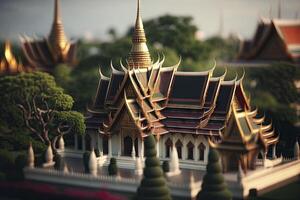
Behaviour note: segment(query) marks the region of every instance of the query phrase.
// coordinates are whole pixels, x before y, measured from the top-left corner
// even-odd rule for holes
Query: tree
[[[136,199],[143,200],[170,200],[171,198],[170,192],[166,184],[166,181],[163,175],[163,172],[160,163],[159,159],[157,157],[156,147],[155,143],[156,143],[153,135],[149,135],[145,140],[145,154],[146,158],[144,172],[144,176],[139,187],[138,188],[137,192]]]
[[[232,196],[230,192],[227,188],[222,172],[222,168],[219,160],[219,156],[218,153],[215,149],[211,148],[210,149],[208,157],[208,163],[206,169],[207,171],[203,179],[201,191],[198,193],[197,198],[199,200],[206,200],[210,199],[217,200],[231,200]]]
[[[46,73],[38,72],[34,72],[32,73],[24,73],[14,76],[6,76],[0,78],[0,99],[1,103],[0,108],[0,115],[1,119],[11,126],[18,126],[21,128],[27,127],[33,135],[46,144],[50,144],[50,139],[54,138],[52,145],[55,149],[54,143],[57,137],[70,132],[74,134],[83,134],[85,130],[84,119],[82,114],[72,111],[71,110],[74,101],[72,97],[64,93],[63,89],[57,86],[53,77]],[[22,119],[18,116],[23,116],[23,119]]]

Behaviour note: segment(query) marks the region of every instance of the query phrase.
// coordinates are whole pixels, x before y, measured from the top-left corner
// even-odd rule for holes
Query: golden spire
[[[67,44],[67,39],[64,32],[64,29],[61,18],[60,7],[59,0],[55,0],[54,16],[54,20],[53,22],[51,31],[49,37],[50,44],[51,44],[53,49],[55,52],[58,51],[57,53],[60,52],[66,48]]]
[[[129,66],[132,68],[141,68],[148,67],[152,64],[150,55],[146,42],[146,38],[142,20],[140,13],[140,0],[137,0],[137,14],[136,21],[134,29],[134,31],[132,39],[132,47],[128,60]]]

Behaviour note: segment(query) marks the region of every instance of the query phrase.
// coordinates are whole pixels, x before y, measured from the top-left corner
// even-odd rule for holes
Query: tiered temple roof
[[[246,40],[242,43],[238,57],[239,60],[253,60],[257,61],[278,60],[300,62],[300,20],[278,19],[262,19],[259,23],[255,34],[253,40]]]
[[[4,54],[0,60],[0,75],[9,75],[18,73],[22,72],[26,72],[31,71],[31,68],[24,66],[21,62],[17,60],[13,54],[11,47],[11,45],[7,40],[5,43]]]
[[[51,30],[49,36],[42,39],[31,38],[27,36],[21,36],[22,48],[27,61],[32,67],[46,71],[50,71],[53,70],[54,66],[60,63],[65,63],[72,66],[76,63],[76,52],[77,44],[73,42],[68,40],[65,34],[60,12],[60,7],[59,0],[55,0],[54,18]]]
[[[274,133],[270,125],[265,125],[264,119],[257,119],[257,113],[251,110],[250,101],[245,94],[242,83],[244,75],[239,79],[225,80],[226,72],[221,76],[218,77],[213,75],[215,67],[210,70],[202,72],[186,72],[178,71],[179,61],[176,65],[169,67],[163,67],[164,59],[163,58],[150,65],[144,65],[128,63],[127,68],[121,62],[119,67],[122,71],[117,70],[111,63],[111,77],[106,77],[102,74],[100,69],[100,79],[96,95],[92,106],[88,110],[88,116],[86,122],[88,131],[95,131],[108,136],[121,129],[123,119],[126,117],[139,133],[141,137],[145,137],[149,134],[153,134],[158,137],[165,134],[172,133],[199,135],[221,138],[230,133],[232,121],[234,121],[237,125],[242,145],[246,141],[254,143],[260,142],[265,146],[278,142],[278,138]],[[128,59],[139,60],[139,55],[145,55],[149,54],[147,47],[139,50],[139,54],[130,54]],[[132,41],[136,46],[135,41],[141,41],[139,37]],[[135,33],[141,26],[135,28]],[[140,18],[139,11],[137,17]]]

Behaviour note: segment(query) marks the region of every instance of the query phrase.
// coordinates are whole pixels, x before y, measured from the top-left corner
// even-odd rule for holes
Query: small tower
[[[66,48],[68,44],[68,41],[64,31],[64,29],[61,18],[60,5],[59,0],[55,0],[54,15],[53,23],[52,26],[48,39],[52,47],[52,49],[56,56],[57,56],[56,59],[60,59],[59,56],[63,56],[64,52],[63,52]],[[61,53],[62,51],[62,55],[58,55]]]
[[[136,155],[135,146],[133,143],[132,148],[131,157],[134,159],[136,159]]]
[[[47,149],[46,152],[45,156],[45,160],[47,164],[53,163],[53,152],[51,146],[51,144],[49,144]]]
[[[173,145],[171,154],[170,167],[170,172],[168,173],[171,177],[171,175],[175,175],[180,174],[179,164],[178,153],[176,148],[175,145]]]
[[[32,147],[32,143],[30,142],[28,150],[28,157],[27,164],[29,168],[34,168],[34,152]]]
[[[90,154],[89,161],[89,170],[92,175],[96,176],[97,174],[97,161],[96,156],[93,148]]]
[[[60,136],[59,143],[59,148],[60,150],[64,150],[65,145],[63,137],[64,136]]]
[[[128,59],[129,68],[145,68],[149,67],[152,63],[149,51],[146,42],[147,42],[145,33],[141,16],[140,11],[140,0],[137,0],[137,12],[136,21],[132,38],[132,48],[130,53]]]

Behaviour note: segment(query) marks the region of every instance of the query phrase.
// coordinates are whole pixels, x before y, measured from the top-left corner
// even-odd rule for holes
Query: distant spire
[[[67,39],[65,35],[64,29],[61,18],[60,5],[59,0],[55,0],[54,14],[54,18],[51,31],[49,37],[50,44],[51,44],[54,51],[58,51],[57,53],[64,49],[66,49],[65,48],[67,44]]]
[[[146,42],[146,38],[142,20],[140,12],[140,0],[137,0],[137,12],[136,21],[132,38],[132,48],[128,59],[129,67],[133,68],[141,68],[148,67],[152,64],[151,59],[149,51]]]

